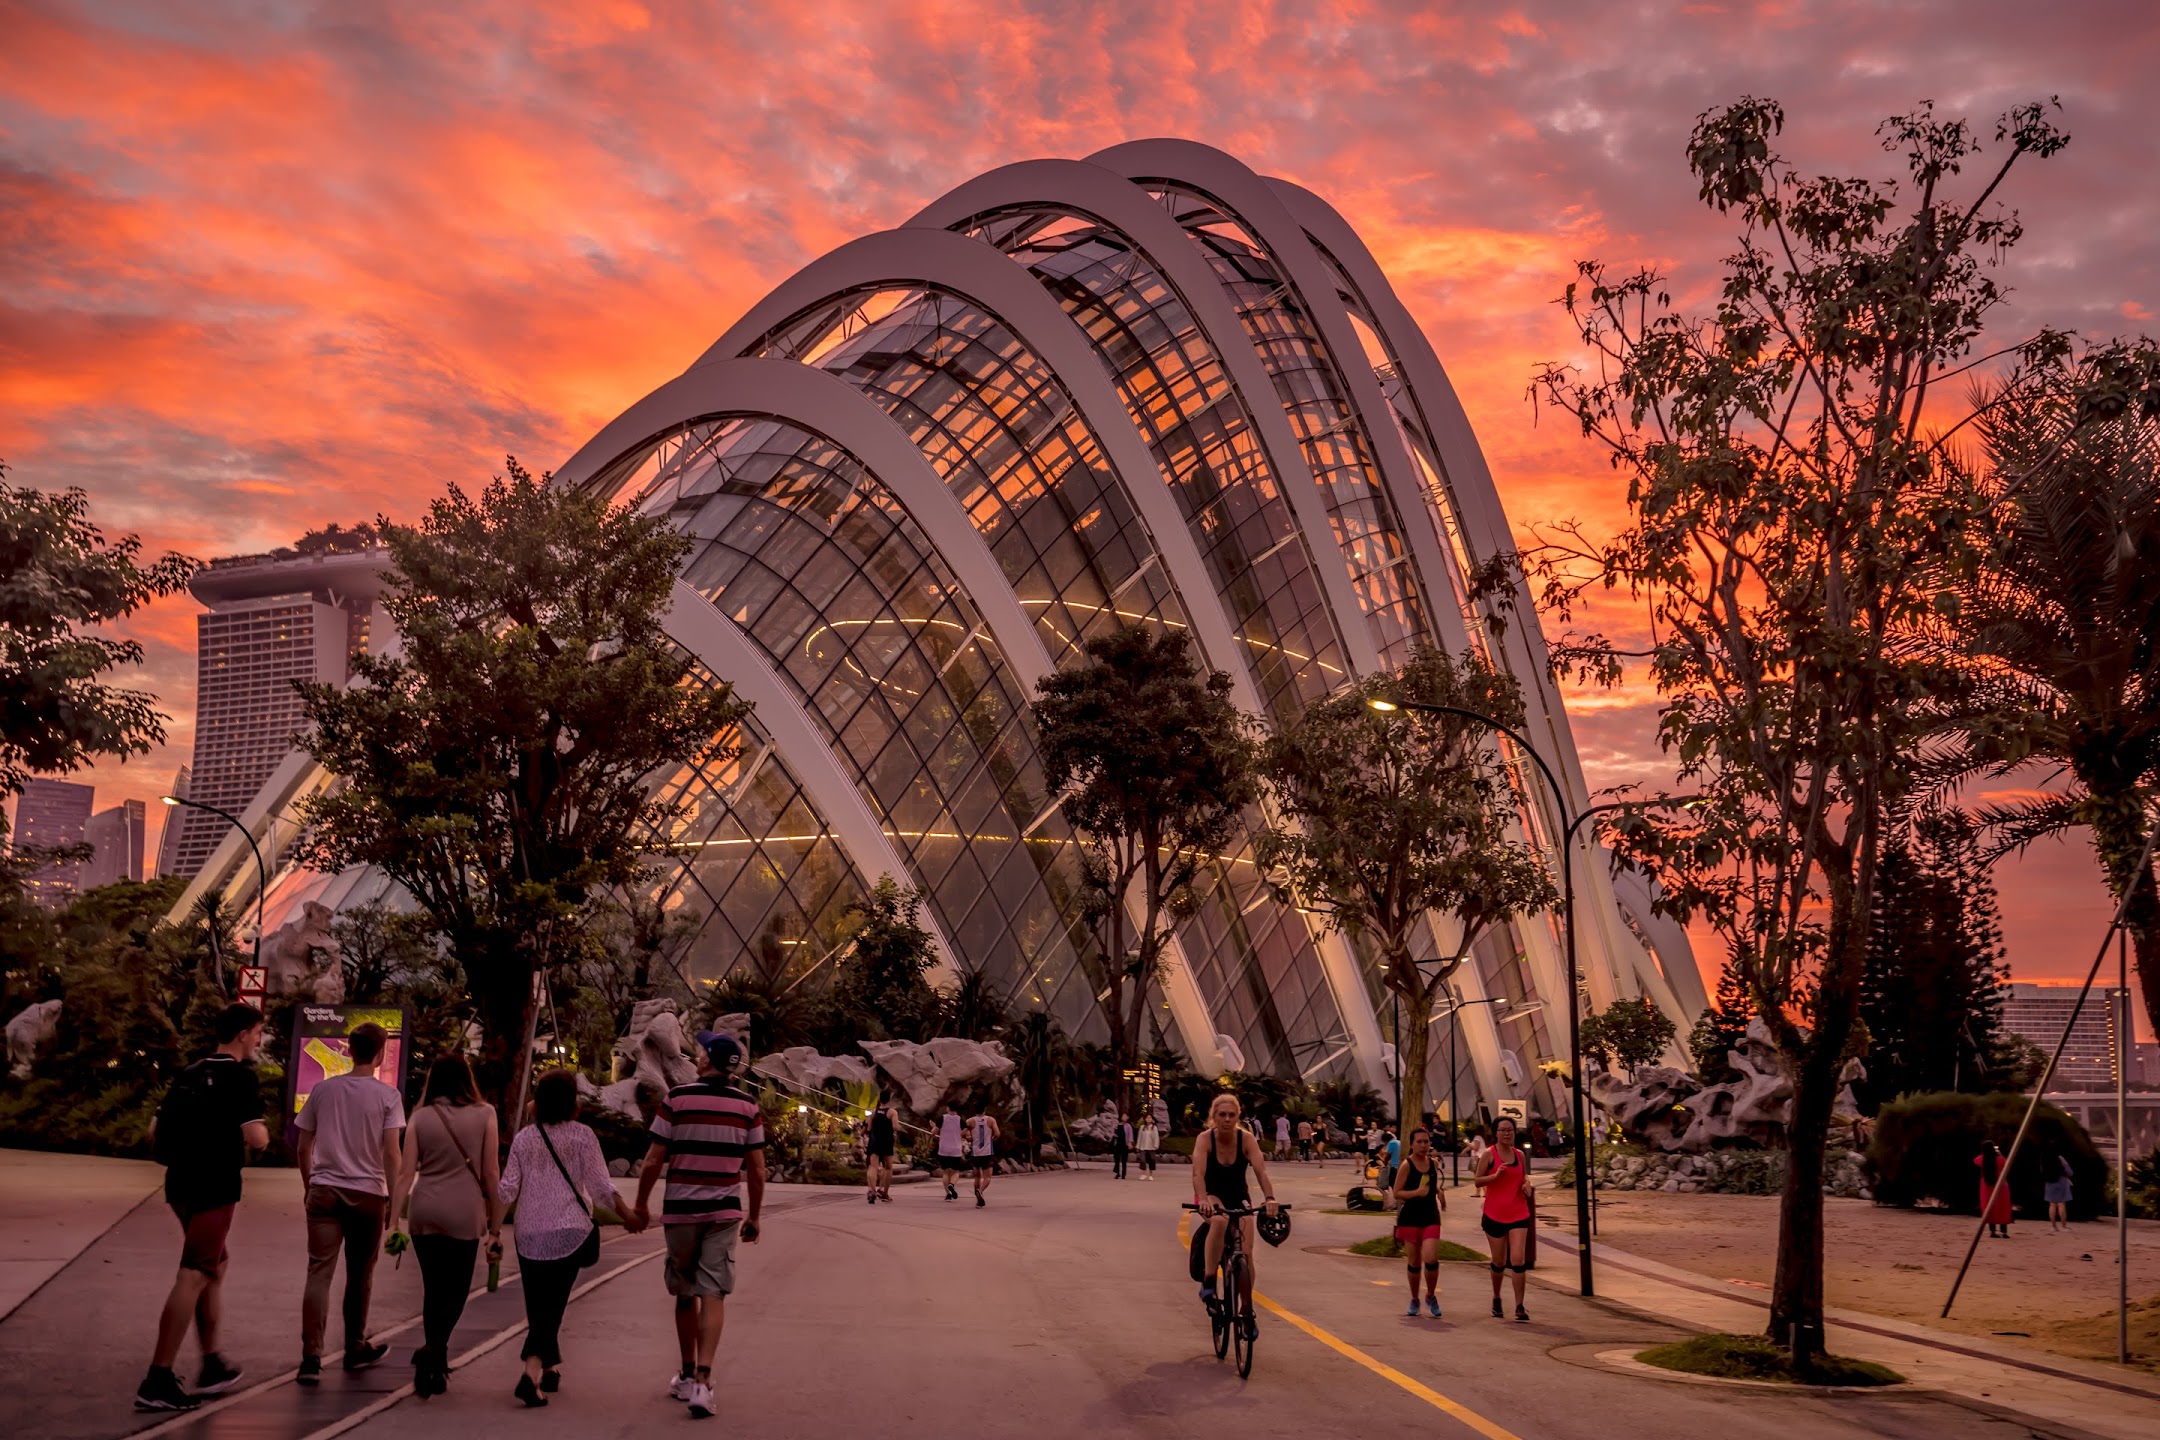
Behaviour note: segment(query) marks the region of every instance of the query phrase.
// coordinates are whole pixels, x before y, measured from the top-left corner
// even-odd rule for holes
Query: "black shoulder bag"
[[[593,1218],[591,1207],[570,1176],[546,1131],[545,1125],[535,1123],[556,1167],[591,1224],[589,1232],[571,1258],[580,1269],[595,1265],[599,1259],[600,1237],[598,1223]]]

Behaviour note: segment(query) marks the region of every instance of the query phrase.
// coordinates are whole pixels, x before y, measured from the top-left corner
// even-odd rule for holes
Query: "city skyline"
[[[1331,197],[1366,238],[1449,365],[1516,524],[1617,514],[1614,481],[1588,449],[1521,399],[1531,364],[1571,350],[1552,300],[1579,256],[1665,264],[1682,293],[1699,294],[1730,230],[1694,203],[1679,144],[1695,111],[1748,90],[1786,102],[1788,147],[1810,167],[1883,171],[1869,125],[1930,95],[1983,128],[2009,102],[2060,93],[2074,145],[2021,189],[2030,257],[2012,274],[2014,324],[2042,319],[2104,335],[2150,328],[2160,297],[2152,197],[2118,180],[2151,158],[2156,100],[2135,85],[2154,55],[2140,27],[2092,45],[2116,7],[2094,6],[2066,23],[1979,5],[1938,6],[1649,21],[1626,57],[1607,54],[1567,8],[1543,19],[1436,11],[1400,20],[1321,6],[1286,29],[1251,75],[1225,60],[1137,92],[1114,81],[1208,20],[1176,10],[1074,56],[1027,16],[962,44],[905,32],[896,18],[791,16],[765,30],[671,30],[634,6],[596,16],[538,9],[515,20],[527,42],[476,88],[456,63],[493,21],[386,12],[370,29],[250,28],[210,11],[136,27],[60,7],[21,11],[0,75],[14,199],[41,217],[12,258],[22,340],[0,368],[16,404],[0,422],[0,449],[19,484],[87,486],[100,524],[206,556],[260,550],[325,517],[412,516],[445,479],[478,482],[507,450],[550,468],[611,414],[679,368],[772,282],[847,236],[900,223],[916,201],[997,164],[1165,133],[1196,134]],[[2106,915],[2098,872],[2083,842],[2051,842],[2000,874],[2006,933],[2018,979],[2080,976]],[[146,680],[178,721],[159,753],[84,773],[104,798],[155,798],[192,751],[194,604],[175,598],[128,627],[151,648]],[[1593,786],[1668,774],[1649,740],[1652,700],[1638,685],[1569,698]],[[756,127],[621,77],[657,65],[695,68],[736,52],[768,118]],[[827,103],[840,76],[789,54],[822,43],[827,25],[889,58],[845,121]],[[572,92],[612,94],[613,109],[562,100]]]

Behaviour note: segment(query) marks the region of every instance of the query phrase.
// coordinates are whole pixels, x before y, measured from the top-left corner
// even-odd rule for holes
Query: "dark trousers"
[[[544,1367],[552,1369],[560,1366],[559,1331],[580,1267],[574,1257],[551,1260],[538,1260],[520,1254],[519,1260],[528,1324],[528,1334],[520,1358],[540,1358]]]
[[[373,1276],[387,1208],[387,1196],[323,1185],[312,1185],[305,1196],[308,1267],[303,1297],[303,1354],[321,1356],[327,1327],[329,1292],[341,1249],[345,1259],[346,1279],[343,1301],[344,1346],[349,1353],[365,1342]]]
[[[423,1285],[423,1330],[425,1347],[446,1360],[449,1342],[465,1307],[481,1241],[459,1239],[443,1235],[425,1234],[412,1237],[412,1247],[420,1268]]]
[[[1157,1151],[1150,1149],[1143,1149],[1139,1152],[1143,1170],[1148,1173],[1153,1173],[1156,1168]]]
[[[1126,1143],[1120,1140],[1113,1145],[1113,1170],[1114,1178],[1125,1178],[1127,1173],[1129,1149]]]

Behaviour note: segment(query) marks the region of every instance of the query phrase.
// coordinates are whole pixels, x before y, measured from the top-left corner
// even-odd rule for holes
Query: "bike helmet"
[[[1271,1214],[1264,1211],[1257,1217],[1256,1226],[1259,1237],[1271,1246],[1278,1247],[1286,1241],[1291,1231],[1291,1218],[1287,1212],[1279,1211]]]

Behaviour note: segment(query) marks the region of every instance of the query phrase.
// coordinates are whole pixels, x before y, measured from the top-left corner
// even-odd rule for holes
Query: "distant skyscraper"
[[[154,874],[161,877],[176,873],[177,847],[181,832],[180,817],[186,812],[180,807],[161,807],[161,831]],[[181,798],[189,796],[191,766],[181,765],[167,794]]]
[[[93,855],[82,867],[80,886],[85,891],[125,879],[139,881],[145,878],[145,838],[147,811],[145,801],[133,799],[91,816],[85,831],[85,840],[95,847]]]
[[[2132,1049],[2130,1070],[2127,1077],[2130,1083],[2160,1088],[2160,1045],[2153,1042],[2134,1042]]]
[[[30,778],[18,799],[11,839],[15,849],[69,847],[83,843],[94,800],[93,786],[46,778]],[[73,862],[42,867],[27,878],[25,887],[36,902],[53,909],[65,904],[81,889],[81,863]]]
[[[2096,985],[2079,1013],[2049,1089],[2053,1092],[2075,1092],[2113,1089],[2116,1082],[2116,1067],[2125,1054],[2123,991]],[[2079,986],[2012,983],[2003,1007],[2003,1027],[2051,1054],[2078,1000]]]
[[[198,686],[194,750],[186,797],[240,815],[290,749],[303,711],[293,682],[345,683],[352,654],[383,649],[390,633],[377,605],[389,552],[378,545],[307,554],[286,552],[215,560],[191,579],[190,590],[210,611],[198,617]],[[192,877],[231,828],[226,820],[205,811],[183,808],[168,819],[168,841],[161,849],[160,873]]]

